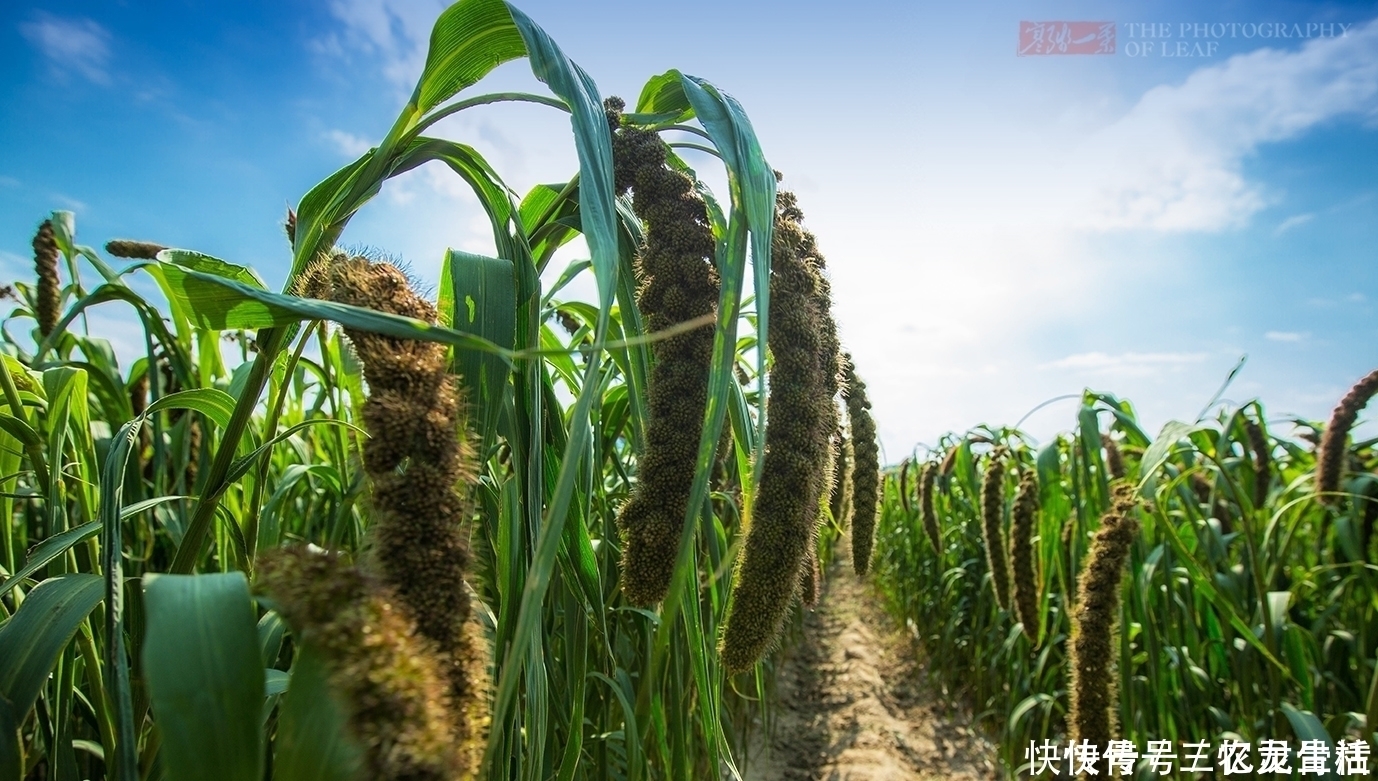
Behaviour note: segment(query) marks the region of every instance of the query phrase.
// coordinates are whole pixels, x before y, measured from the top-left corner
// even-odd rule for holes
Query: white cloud
[[[1097,374],[1108,374],[1141,376],[1182,369],[1187,366],[1202,363],[1208,356],[1204,353],[1182,353],[1178,352],[1152,353],[1127,352],[1113,355],[1098,351],[1075,354],[1044,364],[1040,368],[1066,369]]]
[[[439,0],[331,0],[330,13],[345,26],[342,34],[328,36],[313,43],[313,48],[319,53],[340,54],[362,49],[381,58],[384,76],[401,88],[410,89],[421,73],[431,30],[435,20],[449,3]]]
[[[1091,226],[1156,228],[1163,230],[1213,230],[1240,225],[1273,198],[1264,188],[1245,179],[1241,163],[1261,145],[1294,138],[1325,121],[1344,115],[1375,116],[1378,112],[1378,22],[1355,27],[1346,37],[1312,40],[1297,51],[1263,49],[1231,58],[1221,65],[1197,70],[1180,85],[1157,87],[1147,92],[1127,115],[1105,130],[1094,143],[1100,163],[1113,163],[1111,174],[1097,191]]]
[[[893,456],[916,441],[983,421],[1009,424],[1043,400],[1091,385],[1132,398],[1149,422],[1196,413],[1240,354],[1218,343],[1218,332],[1189,332],[1166,315],[1145,325],[1145,313],[1173,294],[1177,306],[1198,293],[1199,258],[1152,234],[1130,246],[1108,246],[1104,231],[1147,229],[1148,234],[1221,230],[1246,221],[1278,197],[1245,175],[1244,161],[1269,143],[1299,136],[1319,123],[1372,109],[1378,53],[1373,27],[1354,27],[1349,39],[1292,52],[1262,51],[1208,64],[1174,83],[1119,97],[1103,77],[1035,87],[1009,69],[1031,64],[992,64],[966,95],[933,95],[914,85],[913,104],[954,106],[941,122],[918,116],[900,132],[821,124],[818,134],[800,133],[784,111],[742,92],[773,164],[787,172],[785,186],[797,191],[830,264],[837,313],[846,342],[871,389],[882,434]],[[429,280],[445,246],[492,253],[491,231],[463,182],[435,163],[386,183],[382,195],[352,222],[345,241],[364,241],[398,252]],[[337,29],[312,43],[317,55],[366,64],[402,91],[409,91],[423,63],[429,29],[442,4],[428,0],[331,0]],[[576,168],[566,122],[530,106],[494,105],[448,119],[433,133],[475,144],[519,194],[532,183],[562,181]],[[1075,416],[1060,407],[1040,414],[1048,427],[1072,424]],[[829,133],[841,134],[837,155],[818,156],[819,143]],[[618,73],[584,61],[606,91]],[[751,78],[722,76],[723,87],[751,89]],[[693,160],[705,179],[719,175],[716,163]],[[1149,344],[1136,338],[1149,327],[1161,334]],[[488,132],[499,127],[515,142]],[[1103,337],[1084,341],[1092,327]]]
[[[345,157],[352,160],[359,157],[376,145],[372,142],[356,135],[337,129],[332,129],[323,134],[325,138]]]
[[[59,193],[53,193],[51,196],[52,199],[69,210],[78,213],[87,211],[88,206],[84,201]]]
[[[1288,343],[1295,343],[1300,342],[1306,338],[1307,334],[1298,332],[1280,331],[1269,331],[1264,334],[1265,339],[1272,341]]]
[[[1274,237],[1279,236],[1295,228],[1308,223],[1313,220],[1315,215],[1312,213],[1304,213],[1291,216],[1287,218],[1276,227],[1273,233]]]
[[[1282,194],[1247,176],[1244,163],[1268,144],[1294,139],[1327,122],[1349,117],[1363,121],[1378,118],[1378,21],[1352,27],[1346,37],[1311,40],[1295,51],[1264,48],[1196,69],[1178,83],[1152,86],[1119,111],[1073,99],[1045,118],[1027,116],[1033,109],[1017,95],[999,95],[1011,104],[1008,109],[990,109],[933,140],[944,154],[924,158],[924,176],[941,183],[924,207],[954,221],[970,223],[976,215],[994,215],[1004,224],[1062,228],[1090,232],[1148,229],[1161,232],[1216,231],[1239,227],[1260,211],[1281,201]],[[1300,216],[1279,231],[1302,225]]]
[[[60,76],[75,73],[95,83],[104,85],[110,83],[108,68],[111,34],[103,27],[89,18],[64,19],[39,10],[29,21],[18,25],[21,34],[46,57],[54,73]]]

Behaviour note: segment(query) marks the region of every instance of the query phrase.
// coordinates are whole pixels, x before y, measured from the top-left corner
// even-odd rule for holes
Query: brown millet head
[[[460,750],[473,741],[473,728],[458,729],[441,669],[443,665],[432,644],[416,632],[402,604],[383,584],[336,555],[296,547],[269,551],[260,558],[257,576],[258,586],[274,598],[300,643],[318,649],[329,671],[329,680],[345,707],[350,731],[363,750],[367,777],[401,781],[443,781],[470,777],[478,766],[465,764]]]
[[[998,606],[1003,610],[1009,609],[1009,573],[1005,550],[1003,527],[1004,503],[1004,468],[1003,459],[1005,455],[1003,448],[998,448],[991,453],[986,472],[983,478],[981,507],[983,536],[986,549],[989,569]]]
[[[1039,631],[1038,602],[1038,589],[1034,567],[1035,550],[1032,543],[1039,505],[1039,487],[1035,470],[1028,469],[1021,480],[1013,507],[1010,531],[1010,559],[1012,572],[1013,602],[1025,635],[1036,643]]]
[[[199,465],[203,435],[199,416],[189,416],[186,425],[186,462],[183,474],[184,485],[186,493],[193,493],[199,471]]]
[[[833,436],[833,448],[835,453],[833,479],[829,501],[829,508],[834,522],[840,525],[844,524],[849,517],[852,491],[851,465],[854,460],[850,438],[840,424]]]
[[[284,223],[284,231],[288,239],[290,245],[295,246],[295,241],[297,222],[297,214],[292,208],[288,207],[286,217]]]
[[[941,462],[939,472],[943,477],[947,477],[951,475],[960,446],[954,445],[947,452]]]
[[[1189,478],[1191,487],[1198,504],[1209,504],[1211,500],[1213,485],[1211,480],[1199,471],[1193,471]]]
[[[720,650],[726,669],[734,673],[748,669],[775,645],[800,584],[800,573],[812,547],[831,455],[830,438],[838,425],[832,395],[827,392],[830,361],[819,328],[818,274],[801,252],[803,231],[788,208],[790,197],[778,197],[772,254],[770,288],[773,316],[767,342],[773,359],[770,375],[765,452],[760,484],[751,513],[751,523],[740,554]]]
[[[823,575],[818,554],[818,537],[829,520],[833,498],[837,490],[838,458],[840,454],[837,438],[839,434],[837,407],[832,405],[830,420],[833,433],[827,438],[827,465],[822,477],[822,489],[806,555],[806,559],[801,576],[800,598],[805,608],[812,609],[816,607],[823,588]]]
[[[1359,413],[1378,390],[1378,368],[1355,384],[1336,407],[1324,431],[1317,453],[1317,466],[1316,491],[1322,502],[1333,503],[1336,499],[1335,493],[1339,491],[1345,461],[1347,435],[1357,419]]]
[[[1102,434],[1101,438],[1106,458],[1105,463],[1109,478],[1115,480],[1124,478],[1126,473],[1122,455],[1117,443],[1109,434]]]
[[[127,259],[136,259],[155,260],[159,252],[167,248],[162,245],[154,243],[130,240],[117,239],[107,242],[105,246],[107,253],[115,257]]]
[[[133,417],[137,418],[143,414],[147,407],[150,382],[148,372],[144,371],[130,386],[128,390]]]
[[[470,508],[456,488],[475,479],[474,455],[461,430],[460,396],[455,380],[448,372],[445,347],[435,343],[400,339],[348,328],[344,329],[363,365],[370,392],[363,408],[363,420],[370,437],[364,445],[364,467],[373,485],[372,499],[374,552],[385,582],[402,599],[419,632],[436,646],[455,707],[468,708],[480,683],[470,678],[472,649],[465,628],[470,612],[470,598],[464,582],[468,554],[463,525]],[[436,309],[416,293],[404,273],[393,264],[337,254],[310,267],[299,287],[302,294],[435,323]]]
[[[920,504],[923,526],[934,548],[935,553],[942,554],[941,534],[935,511],[933,493],[938,472],[939,466],[938,462],[930,461],[924,465],[920,480]]]
[[[706,403],[715,329],[704,326],[652,344],[654,360],[648,381],[648,414],[645,449],[639,459],[637,483],[619,513],[618,524],[623,540],[622,583],[625,596],[633,604],[650,605],[663,600],[672,578],[692,484]],[[636,258],[637,303],[652,333],[715,312],[720,282],[712,262],[715,247],[706,207],[689,176],[668,167],[668,147],[655,132],[621,125],[622,100],[610,97],[604,104],[613,136],[614,182],[617,193],[633,192],[633,211],[647,226],[645,241]]]
[[[955,467],[955,462],[961,445],[953,445],[948,450],[940,463],[938,472],[939,476],[943,478],[939,486],[940,490],[946,494],[950,489],[950,477]]]
[[[37,279],[35,313],[40,335],[46,338],[55,328],[60,318],[61,298],[61,284],[59,274],[59,249],[56,242],[51,220],[45,220],[40,226],[32,241]]]
[[[1271,455],[1272,447],[1260,423],[1245,417],[1244,424],[1254,462],[1255,474],[1254,494],[1253,498],[1255,508],[1262,507],[1267,501],[1271,479],[1270,471],[1272,459]]]
[[[1121,579],[1133,543],[1138,533],[1137,504],[1131,487],[1119,484],[1116,488],[1111,510],[1106,513],[1094,538],[1078,583],[1078,599],[1072,610],[1072,634],[1069,642],[1070,704],[1068,719],[1069,738],[1077,742],[1087,740],[1103,749],[1116,733],[1114,662],[1115,654],[1114,631],[1119,604]]]
[[[572,336],[580,330],[582,326],[580,322],[565,310],[556,310],[556,317],[561,326],[566,332]]]
[[[853,478],[852,547],[854,571],[859,575],[867,574],[874,541],[874,532],[878,507],[879,475],[879,446],[876,427],[870,412],[871,405],[866,394],[866,385],[856,374],[850,354],[843,356],[844,378],[843,397],[848,407],[848,417],[851,425],[854,454]]]

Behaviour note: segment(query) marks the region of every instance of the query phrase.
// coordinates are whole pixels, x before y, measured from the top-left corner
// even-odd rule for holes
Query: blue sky
[[[1250,359],[1227,398],[1262,397],[1272,416],[1324,417],[1348,385],[1378,364],[1378,42],[1375,3],[1226,2],[1216,4],[1048,2],[962,4],[669,2],[519,2],[608,93],[634,98],[647,77],[673,67],[710,79],[743,101],[773,166],[784,171],[828,257],[842,331],[871,390],[888,459],[946,431],[1016,420],[1045,399],[1091,387],[1132,399],[1148,426],[1195,416],[1242,354]],[[0,14],[0,268],[6,279],[28,275],[31,230],[51,208],[73,209],[85,243],[127,236],[183,246],[255,266],[275,285],[283,279],[288,252],[279,227],[287,205],[386,132],[419,71],[429,27],[442,4],[425,0],[290,0],[283,2],[5,3]],[[492,252],[484,220],[448,173],[423,169],[392,183],[350,226],[344,241],[388,249],[432,281],[446,246]],[[575,165],[564,117],[538,107],[499,105],[449,120],[443,133],[477,146],[517,189],[566,178]],[[1344,36],[1298,40],[1218,37],[1211,57],[1144,56],[1139,22],[1166,24],[1175,44],[1188,24],[1344,24]],[[1015,57],[1020,20],[1114,20],[1120,49],[1114,56]],[[1071,401],[1034,414],[1027,426],[1041,438],[1074,424]],[[502,67],[479,89],[540,89],[519,62]],[[123,322],[114,308],[95,321],[119,345]]]

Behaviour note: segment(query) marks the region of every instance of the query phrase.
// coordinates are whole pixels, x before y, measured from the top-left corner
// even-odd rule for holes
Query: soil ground
[[[970,726],[967,716],[956,707],[948,705],[925,680],[915,637],[884,611],[876,594],[854,574],[845,537],[826,579],[826,586],[817,608],[806,616],[802,641],[789,653],[778,676],[779,716],[772,735],[758,737],[745,771],[745,781],[926,781],[930,779],[991,779],[997,777],[995,749]]]

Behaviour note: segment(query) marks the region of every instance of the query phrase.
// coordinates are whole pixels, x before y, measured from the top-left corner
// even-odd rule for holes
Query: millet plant
[[[875,580],[895,612],[918,628],[933,682],[972,711],[999,747],[1006,778],[1027,778],[1029,741],[1130,739],[1143,752],[1147,740],[1255,742],[1262,740],[1374,741],[1378,716],[1378,584],[1373,535],[1366,532],[1378,494],[1374,442],[1332,433],[1329,451],[1311,446],[1303,437],[1322,426],[1302,421],[1294,437],[1256,401],[1220,406],[1215,416],[1191,423],[1171,421],[1154,437],[1141,429],[1131,404],[1108,393],[1085,392],[1071,431],[1037,445],[1017,429],[984,427],[940,439],[926,456],[942,463],[933,500],[944,546],[935,550],[914,511],[905,511],[890,470],[876,537]],[[1011,515],[1009,555],[1016,562],[1014,614],[1001,608],[987,561],[982,464],[996,446],[1006,448],[1007,471],[1037,477],[1037,508],[1029,534],[1034,589],[1017,557],[1024,535],[1021,505],[1034,491],[1023,479]],[[1316,474],[1327,453],[1345,475],[1328,502]],[[1362,404],[1351,390],[1329,430],[1350,429]],[[1116,445],[1121,460],[1111,464],[1105,437]],[[1024,592],[1038,595],[1029,617]]]
[[[272,291],[252,267],[155,242],[114,240],[101,251],[78,241],[74,215],[55,211],[33,239],[37,281],[15,280],[0,368],[0,778],[211,780],[404,778],[615,779],[738,777],[754,725],[770,719],[773,660],[725,666],[718,653],[749,502],[765,497],[767,352],[779,345],[770,307],[777,183],[742,105],[708,81],[673,70],[648,79],[634,106],[611,124],[595,82],[528,16],[502,0],[460,0],[438,16],[418,84],[379,143],[305,193],[287,214],[284,287]],[[433,302],[378,253],[344,252],[350,220],[397,176],[425,165],[447,169],[469,187],[492,232],[491,253],[446,252]],[[571,131],[579,169],[518,196],[475,147],[434,134],[441,120],[501,101],[544,107]],[[638,492],[657,491],[657,479],[672,481],[667,513],[656,517],[644,590],[638,575]],[[84,314],[97,307],[124,312],[143,352],[131,360],[84,326]],[[499,64],[524,60],[549,93],[478,93],[471,89]],[[858,457],[858,498],[876,484],[874,430],[853,414]],[[730,188],[718,198],[679,155],[687,148],[724,168]],[[560,291],[575,277],[591,274],[596,301],[563,300]],[[812,551],[826,563],[837,517]],[[824,453],[836,423],[809,428]],[[561,250],[580,237],[588,256],[565,261]],[[809,525],[818,523],[825,485],[818,486]],[[815,256],[814,294],[827,289]]]

